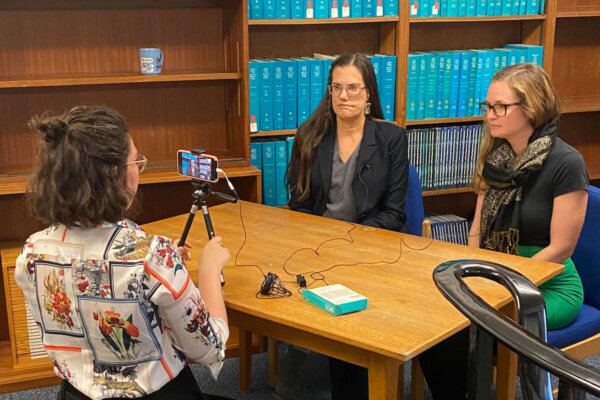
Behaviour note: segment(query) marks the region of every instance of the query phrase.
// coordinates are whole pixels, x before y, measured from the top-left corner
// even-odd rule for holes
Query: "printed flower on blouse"
[[[194,334],[194,341],[202,340],[206,344],[217,344],[218,340],[211,325],[208,320],[209,314],[204,304],[196,294],[187,299],[187,303],[185,306],[185,314],[184,318],[189,319],[185,329],[189,332]],[[220,348],[218,344],[216,347]]]
[[[165,267],[169,269],[173,269],[173,275],[176,275],[177,271],[182,270],[184,267],[181,261],[181,258],[178,252],[174,250],[171,245],[172,241],[161,236],[156,236],[156,238],[159,242],[155,254],[157,256],[158,262],[165,266]]]
[[[141,342],[136,339],[139,335],[139,328],[132,323],[132,314],[125,321],[120,314],[109,310],[104,311],[94,312],[93,317],[99,324],[99,329],[104,337],[102,341],[113,353],[122,360],[135,360],[139,351],[136,347]]]
[[[53,320],[58,322],[60,326],[65,326],[71,329],[74,325],[71,315],[71,301],[68,297],[65,291],[64,270],[61,269],[57,275],[56,270],[54,270],[44,278],[44,284],[46,291],[44,301],[44,307],[48,313],[52,315]]]

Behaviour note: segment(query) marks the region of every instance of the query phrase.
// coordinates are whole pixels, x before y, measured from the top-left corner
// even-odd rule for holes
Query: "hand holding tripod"
[[[201,208],[204,218],[209,240],[216,236],[215,235],[206,200],[208,196],[213,195],[227,202],[236,203],[239,198],[223,193],[211,191],[211,182],[192,179],[191,183],[194,188],[193,196],[194,200],[185,226],[180,240],[178,246],[182,246],[184,245],[195,216],[197,209]],[[221,286],[225,286],[225,280],[221,271]]]

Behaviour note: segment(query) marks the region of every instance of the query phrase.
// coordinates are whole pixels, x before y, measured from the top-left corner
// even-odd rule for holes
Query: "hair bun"
[[[44,141],[49,142],[57,142],[61,141],[66,134],[68,129],[68,125],[61,118],[57,117],[50,117],[48,118],[42,119],[35,121],[35,128],[41,132],[43,137]]]

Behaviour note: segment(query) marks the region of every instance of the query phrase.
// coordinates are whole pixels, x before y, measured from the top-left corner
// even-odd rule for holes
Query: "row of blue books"
[[[289,160],[291,156],[294,136],[280,140],[264,141],[256,140],[251,143],[251,165],[261,169],[262,175],[262,184],[263,204],[271,206],[283,206],[287,205],[289,197],[289,192],[285,177]]]
[[[399,3],[398,0],[248,0],[248,19],[304,19],[351,18],[390,16],[397,16]]]
[[[479,147],[483,132],[480,124],[472,125],[436,127],[407,130],[409,161],[415,168],[419,174],[423,191],[438,190],[454,188],[469,187],[474,172],[479,151]]]
[[[468,222],[465,218],[450,214],[443,214],[439,215],[433,214],[427,214],[426,217],[431,223],[431,237],[434,239],[457,244],[468,245],[468,233],[469,229]]]
[[[460,50],[447,52],[441,51],[408,53],[407,103],[407,120],[461,117],[480,115],[479,103],[484,101],[492,78],[495,73],[506,66],[526,62],[536,63],[541,66],[543,55],[543,46],[516,44],[507,44],[503,48],[489,49]]]
[[[279,130],[296,128],[306,121],[321,101],[327,88],[329,69],[335,57],[321,54],[314,54],[313,57],[306,57],[287,59],[252,59],[249,63],[249,78],[250,132]],[[370,57],[375,70],[379,93],[385,119],[394,121],[396,77],[396,56],[382,55],[378,54]]]
[[[544,0],[411,0],[410,5],[410,17],[449,17],[482,16],[519,15],[543,14],[544,10]]]

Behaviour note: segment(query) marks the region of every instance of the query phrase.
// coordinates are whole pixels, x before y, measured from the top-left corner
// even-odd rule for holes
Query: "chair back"
[[[585,221],[577,244],[573,254],[572,259],[582,280],[584,291],[584,303],[600,309],[600,189],[590,185]]]
[[[408,185],[408,190],[404,208],[409,232],[411,235],[422,236],[422,225],[425,217],[422,196],[422,188],[418,173],[414,167],[409,164]]]

